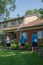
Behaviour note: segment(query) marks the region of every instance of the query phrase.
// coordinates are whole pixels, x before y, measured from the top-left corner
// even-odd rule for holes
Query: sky
[[[26,11],[29,10],[37,9],[42,8],[43,8],[43,2],[42,4],[41,0],[16,0],[16,1],[15,5],[16,3],[16,8],[14,12],[10,12],[10,17],[12,18],[17,17],[17,14],[21,15],[19,16],[24,16]]]

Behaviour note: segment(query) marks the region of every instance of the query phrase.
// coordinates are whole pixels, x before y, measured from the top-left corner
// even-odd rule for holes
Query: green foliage
[[[0,41],[0,47],[2,45],[2,41]]]
[[[43,48],[42,46],[39,50],[39,52],[43,52]]]
[[[41,49],[42,53],[43,51],[43,46]]]
[[[25,15],[37,14],[39,14],[39,10],[37,9],[33,9],[35,10],[27,10],[25,13]]]
[[[43,48],[43,43],[39,44],[39,48],[41,45]]]
[[[25,12],[25,15],[29,15],[34,14],[38,15],[40,18],[43,18],[43,9],[40,8],[40,9],[28,10]]]
[[[16,39],[12,40],[11,41],[11,47],[17,48],[16,47],[16,46],[18,43]]]
[[[12,42],[10,43],[18,44],[17,40],[15,39],[10,41]]]
[[[20,45],[18,44],[16,44],[16,49],[20,49]]]
[[[20,48],[20,46],[17,41],[16,39],[11,41],[11,46],[12,48],[16,48],[16,49]]]
[[[11,44],[11,48],[16,48],[16,44],[12,43]]]
[[[43,18],[43,9],[40,8],[39,11],[41,15],[41,18]]]
[[[39,39],[41,40],[39,41],[43,43],[43,39]]]
[[[11,48],[20,49],[20,45],[18,44],[16,44],[12,43],[11,46]]]
[[[40,41],[40,42],[39,46],[43,46],[43,39],[38,40]]]
[[[27,49],[31,47],[32,46],[28,43],[26,43],[25,48]]]
[[[2,41],[0,41],[0,46],[4,46],[6,44]]]
[[[3,16],[5,14],[7,16],[9,16],[10,11],[14,11],[16,7],[15,2],[15,0],[0,0],[0,16]]]
[[[25,15],[29,15],[32,14],[32,10],[27,10],[25,13]]]
[[[38,9],[34,9],[33,12],[33,14],[39,14],[39,10]]]
[[[43,3],[43,0],[42,1]]]

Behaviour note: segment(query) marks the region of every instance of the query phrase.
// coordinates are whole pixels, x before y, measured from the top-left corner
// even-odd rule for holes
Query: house
[[[37,16],[30,16],[28,17],[28,16],[24,18],[24,23],[22,24],[22,26],[21,25],[19,26],[20,27],[20,31],[19,30],[17,35],[18,35],[18,40],[19,40],[20,33],[22,32],[22,34],[24,34],[24,36],[26,36],[27,40],[28,43],[32,43],[32,38],[31,37],[32,37],[32,35],[34,33],[34,31],[36,31],[38,35],[38,39],[39,41],[38,42],[40,44],[43,43],[43,42],[40,42],[41,39],[43,39],[43,19],[38,18]],[[21,27],[20,26],[21,26]]]
[[[5,21],[4,22],[0,22],[0,26],[2,26],[2,27],[0,28],[2,31],[0,31],[0,38],[2,34],[2,32],[4,36],[9,35],[11,39],[17,39],[18,42],[20,42],[20,37],[23,34],[25,38],[27,39],[27,43],[32,43],[32,40],[31,37],[34,32],[34,31],[37,31],[38,37],[39,40],[38,43],[40,43],[40,39],[43,39],[43,19],[41,19],[38,16],[35,15],[29,15],[29,16],[18,17],[11,20]],[[2,25],[4,25],[2,26]],[[4,26],[4,27],[3,27]]]
[[[10,20],[4,21],[1,22],[0,20],[0,41],[4,41],[4,40],[6,37],[6,35],[9,35],[11,39],[12,38],[16,39],[16,36],[15,31],[20,24],[22,24],[24,16],[22,17],[18,17]]]

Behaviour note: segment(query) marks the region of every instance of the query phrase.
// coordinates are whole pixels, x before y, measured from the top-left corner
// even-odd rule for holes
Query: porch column
[[[18,44],[20,40],[19,41],[20,36],[20,32],[19,31],[16,33],[16,37]]]

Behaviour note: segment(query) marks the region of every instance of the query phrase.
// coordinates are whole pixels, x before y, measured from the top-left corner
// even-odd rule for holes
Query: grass
[[[24,50],[26,51],[22,50],[6,50],[0,49],[0,65],[43,65],[43,58],[38,55],[38,54],[34,52],[34,53],[30,51]]]

